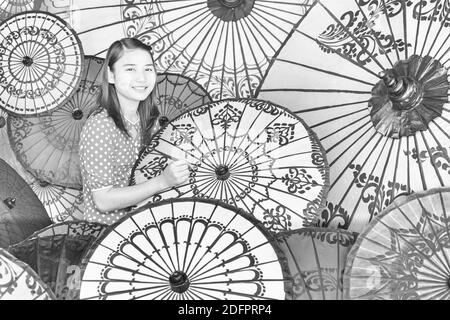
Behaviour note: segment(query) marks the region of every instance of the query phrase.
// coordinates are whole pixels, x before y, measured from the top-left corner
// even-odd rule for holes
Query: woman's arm
[[[189,177],[189,167],[187,162],[183,160],[179,160],[170,163],[163,172],[162,174],[142,183],[136,185],[123,187],[114,187],[93,191],[93,197],[94,203],[99,211],[104,212],[120,209],[135,205],[141,202],[155,194],[171,187],[178,185],[187,181]]]

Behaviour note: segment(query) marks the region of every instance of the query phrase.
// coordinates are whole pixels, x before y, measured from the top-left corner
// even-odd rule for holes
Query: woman
[[[156,73],[150,47],[133,38],[126,38],[114,42],[109,48],[102,69],[103,82],[101,87],[100,106],[88,119],[82,129],[80,143],[80,157],[86,220],[109,224],[114,223],[127,212],[126,208],[138,204],[154,194],[187,181],[189,176],[188,163],[182,160],[171,162],[165,169],[162,174],[150,180],[134,186],[128,186],[131,170],[138,156],[139,150],[148,134],[155,127],[159,113],[155,101],[155,94],[153,90],[156,82]]]

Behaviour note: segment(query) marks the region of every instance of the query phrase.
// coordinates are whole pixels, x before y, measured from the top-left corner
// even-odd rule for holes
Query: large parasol
[[[79,298],[82,270],[81,265],[82,259],[94,241],[98,239],[104,231],[106,226],[101,224],[82,221],[78,222],[71,221],[52,225],[37,232],[21,242],[9,247],[8,251],[21,260],[27,263],[53,291],[58,300],[75,300]]]
[[[298,230],[281,233],[277,235],[282,250],[288,259],[289,271],[293,278],[292,289],[292,295],[287,297],[287,299],[300,300],[339,300],[343,299],[343,276],[348,252],[352,247],[357,237],[357,234],[340,229],[330,229],[310,227]]]
[[[448,221],[450,206],[450,188],[437,188],[395,200],[391,205],[372,221],[360,235],[349,253],[344,278],[344,294],[347,299],[385,299],[390,300],[417,299],[450,300],[450,232]]]
[[[157,133],[147,147],[142,150],[131,174],[131,184],[140,183],[160,174],[170,160],[184,159],[191,164],[191,173],[188,183],[154,195],[149,201],[179,197],[197,197],[218,199],[241,208],[255,216],[269,230],[275,232],[297,229],[316,220],[325,198],[328,187],[328,167],[320,144],[315,135],[300,118],[283,108],[264,101],[249,99],[230,99],[205,105],[186,112],[175,119]]]
[[[23,179],[4,161],[0,159],[0,244],[0,248],[4,248],[10,245],[18,242],[24,239],[30,235],[35,231],[48,226],[51,222],[42,204],[33,191]]]
[[[368,222],[382,210],[398,195],[443,186],[450,184],[450,159],[448,155],[450,120],[448,100],[448,90],[450,86],[448,79],[450,20],[448,1],[390,0],[377,1],[363,0],[345,0],[341,1],[319,0],[306,15],[277,56],[258,91],[258,98],[270,100],[288,107],[302,118],[317,134],[326,150],[329,163],[331,184],[327,206],[321,216],[321,226],[340,227],[360,232]]]
[[[54,294],[48,287],[30,267],[23,262],[17,259],[6,251],[0,248],[0,300],[54,300],[55,298]]]
[[[289,276],[286,272],[286,262],[274,238],[251,216],[236,208],[217,201],[190,198],[192,199],[175,199],[147,205],[126,216],[110,227],[96,243],[86,257],[80,295],[80,299],[208,299],[284,299],[286,291],[290,290],[284,279]]]
[[[179,74],[163,73],[158,75],[156,88],[155,87],[160,115],[159,120],[159,125],[162,127],[185,111],[196,108],[212,101],[210,95],[196,82]]]
[[[58,17],[48,13],[34,11],[17,14],[4,21],[0,26],[0,107],[10,113],[23,116],[32,116],[58,108],[69,99],[77,88],[80,80],[83,58],[82,48],[78,38],[74,31],[68,27],[64,21]]]
[[[123,37],[135,37],[152,46],[158,73],[167,72],[181,74],[194,80],[203,86],[211,95],[214,100],[235,97],[252,97],[256,88],[261,80],[274,55],[284,43],[288,34],[299,21],[310,6],[311,0],[286,0],[282,1],[262,0],[189,0],[185,1],[161,0],[98,0],[94,2],[90,0],[76,0],[68,11],[64,10],[57,14],[76,17],[73,25],[79,36],[87,53],[92,55],[103,56],[112,42]]]
[[[10,116],[7,121],[11,145],[19,160],[38,180],[48,182],[55,185],[77,189],[81,189],[81,176],[79,158],[79,141],[82,127],[91,111],[97,107],[97,99],[101,82],[100,71],[104,59],[86,56],[84,61],[81,79],[76,92],[66,103],[49,113],[32,117],[20,117]]]

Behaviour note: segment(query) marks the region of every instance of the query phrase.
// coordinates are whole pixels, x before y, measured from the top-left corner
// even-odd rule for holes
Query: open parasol
[[[148,205],[131,213],[111,226],[96,243],[84,260],[85,267],[81,285],[80,299],[184,299],[189,300],[208,299],[285,299],[285,290],[289,291],[289,286],[285,285],[286,269],[285,260],[274,238],[251,216],[236,208],[217,201],[189,198],[191,199],[175,199]]]
[[[357,234],[340,229],[330,229],[310,227],[288,232],[281,233],[277,235],[281,248],[287,258],[289,267],[289,271],[293,278],[292,289],[292,295],[287,297],[287,299],[298,300],[339,300],[343,299],[343,279],[344,269],[348,253],[357,238]]]
[[[25,181],[4,161],[0,159],[0,244],[0,248],[4,248],[12,244],[19,242],[27,237],[35,231],[43,228],[52,223],[51,222],[43,206],[40,201]]]
[[[383,299],[392,300],[417,299],[450,300],[450,233],[448,221],[450,206],[450,188],[436,188],[396,200],[369,224],[360,235],[349,253],[344,278],[344,294],[347,299]]]
[[[32,116],[55,109],[68,100],[77,88],[80,79],[83,59],[82,45],[73,30],[69,28],[63,20],[58,17],[48,13],[33,11],[18,14],[6,19],[0,26],[0,107],[10,113],[23,116]]]
[[[48,287],[30,267],[23,262],[17,259],[6,251],[0,248],[0,300],[54,300],[55,296]]]
[[[196,82],[186,77],[179,74],[163,73],[158,75],[157,80],[157,84],[155,87],[159,110],[160,114],[159,119],[159,125],[162,127],[185,111],[195,108],[212,101],[212,100],[208,93]]]
[[[257,98],[266,99],[284,105],[303,118],[308,125],[316,132],[325,149],[330,166],[331,185],[328,197],[327,209],[322,212],[320,225],[343,228],[359,232],[399,194],[425,190],[450,184],[450,159],[448,155],[449,136],[448,73],[450,22],[448,2],[444,1],[394,0],[373,1],[357,0],[345,0],[341,1],[319,0],[312,7],[276,57],[258,91]]]
[[[80,190],[57,186],[44,181],[40,181],[34,178],[30,182],[30,187],[39,198],[53,223],[59,223],[64,221],[77,220],[84,220],[84,207],[82,191]]]
[[[243,209],[262,221],[267,229],[274,232],[296,229],[316,220],[325,198],[328,186],[328,168],[321,146],[313,132],[306,126],[302,120],[284,108],[264,101],[249,99],[230,99],[208,104],[186,112],[173,120],[153,137],[148,146],[143,148],[132,170],[130,184],[137,184],[159,175],[171,160],[184,159],[191,164],[191,171],[188,183],[154,195],[149,201],[180,197],[197,197],[218,199]]]
[[[100,71],[104,59],[86,56],[83,65],[83,70],[78,87],[72,98],[52,112],[32,117],[22,117],[10,116],[7,122],[11,145],[18,159],[22,164],[29,171],[39,180],[48,182],[55,185],[77,189],[81,189],[81,176],[79,158],[79,141],[82,127],[91,111],[97,107],[97,99],[101,82]]]
[[[92,55],[103,56],[112,42],[123,37],[135,37],[152,46],[158,73],[167,72],[181,74],[194,80],[204,87],[214,100],[235,97],[252,97],[255,89],[258,85],[273,56],[285,42],[286,37],[310,6],[311,0],[286,0],[278,2],[267,0],[191,0],[187,1],[159,0],[146,0],[142,1],[132,0],[98,0],[94,2],[90,0],[76,0],[69,10],[60,11],[61,15],[77,15],[73,26],[77,32],[87,53]]]
[[[75,300],[79,298],[79,292],[82,272],[81,263],[82,259],[92,244],[104,231],[106,226],[98,223],[86,222],[84,221],[76,222],[71,221],[52,225],[36,232],[26,239],[8,248],[8,251],[21,260],[27,263],[53,291],[57,300]]]

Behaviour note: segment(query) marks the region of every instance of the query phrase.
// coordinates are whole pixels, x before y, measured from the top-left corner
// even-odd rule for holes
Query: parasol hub
[[[412,109],[420,104],[422,100],[423,95],[423,91],[420,85],[416,80],[411,77],[403,76],[395,77],[388,73],[383,71],[378,75],[383,79],[384,83],[388,89],[390,99],[393,103],[393,108],[400,110],[407,110]]]
[[[38,183],[40,187],[44,188],[50,185],[50,183],[48,182],[43,180],[39,180]]]
[[[218,0],[218,2],[225,6],[229,8],[234,8],[239,6],[245,1],[243,0]]]
[[[29,67],[33,64],[33,60],[32,58],[28,56],[24,56],[22,59],[22,63],[26,66]]]
[[[217,17],[223,21],[228,22],[236,21],[240,19],[244,18],[250,14],[253,8],[255,0],[208,0],[207,3],[210,10],[213,15]]]
[[[76,120],[81,120],[83,117],[83,111],[80,109],[75,109],[72,113],[72,117]]]
[[[229,178],[230,174],[228,166],[224,165],[219,165],[215,170],[215,171],[217,178],[218,179],[223,181]]]
[[[169,121],[168,117],[164,116],[161,116],[159,119],[159,123],[161,127],[164,127]]]
[[[188,278],[186,274],[184,272],[180,271],[176,271],[169,277],[169,281],[171,288],[174,292],[181,293],[185,292],[189,287],[190,283]]]
[[[12,197],[9,197],[7,198],[3,201],[6,206],[10,209],[13,209],[15,207],[16,203],[16,198]]]

